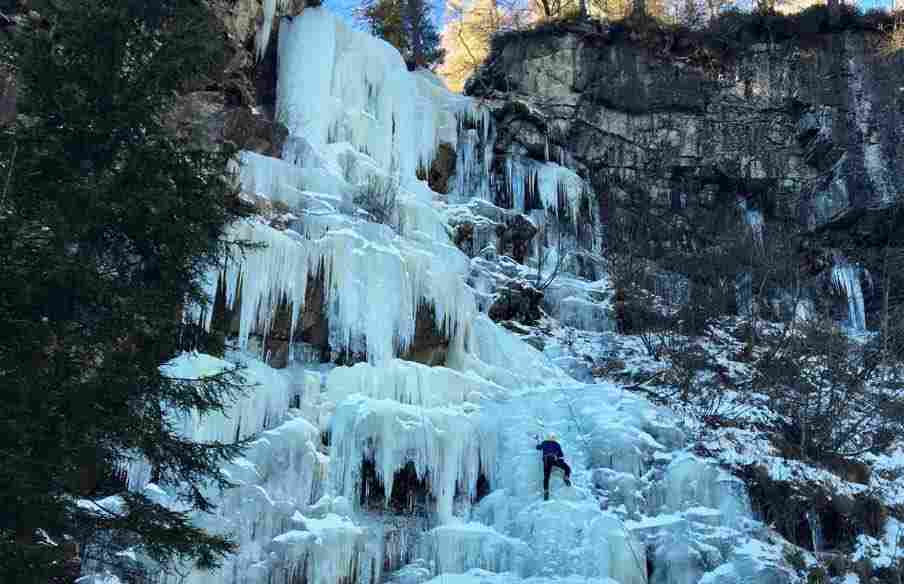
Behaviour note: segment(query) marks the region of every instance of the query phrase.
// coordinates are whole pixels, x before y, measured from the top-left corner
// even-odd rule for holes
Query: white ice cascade
[[[475,119],[473,115],[462,114],[459,119],[461,137],[456,157],[456,187],[454,191],[455,195],[465,200],[477,198],[492,202],[493,198],[493,185],[490,165],[492,154],[492,147],[495,136],[495,129],[492,124],[492,118],[489,110],[484,109],[479,117]]]
[[[408,72],[399,54],[386,43],[352,30],[322,7],[280,22],[278,110],[291,131],[282,159],[244,152],[238,169],[243,195],[284,202],[298,218],[280,230],[257,218],[237,224],[228,237],[267,245],[237,256],[208,282],[210,291],[224,290],[226,306],[238,311],[238,350],[221,359],[186,353],[164,368],[167,374],[192,380],[214,375],[241,362],[252,388],[221,415],[173,420],[187,437],[229,442],[258,434],[246,453],[221,469],[237,488],[209,495],[218,505],[216,513],[198,515],[197,523],[213,532],[234,536],[239,547],[219,571],[204,573],[183,566],[180,574],[160,574],[160,584],[425,584],[686,584],[766,584],[773,581],[743,543],[752,529],[748,501],[735,479],[689,451],[677,417],[616,385],[578,385],[544,354],[477,311],[473,291],[464,283],[473,263],[450,242],[447,211],[457,201],[488,198],[492,131],[490,115],[467,98],[450,93],[430,73]],[[289,339],[305,320],[306,293],[314,281],[321,286],[330,348],[366,353],[366,360],[347,367],[290,357],[286,368],[277,371],[251,355],[254,335],[268,335],[278,307],[291,307]],[[576,173],[548,162],[519,162],[510,164],[515,207],[523,210],[528,198],[561,211],[563,198],[575,214],[586,186]],[[399,185],[399,208],[387,225],[363,218],[354,197],[373,176]],[[542,468],[534,437],[555,430],[575,473],[570,489],[554,473],[549,502],[542,497]],[[445,201],[416,178],[444,142],[456,149],[462,176]],[[403,360],[417,335],[418,308],[429,304],[445,353],[442,367]],[[138,463],[128,471],[132,487],[167,505],[179,506],[175,494],[151,483],[152,470]],[[602,296],[603,287],[569,278],[551,293],[564,305],[584,287]]]
[[[274,21],[277,11],[283,12],[288,9],[291,0],[263,0],[262,13],[263,19],[258,25],[255,40],[256,55],[258,60],[263,58],[267,50],[269,43]]]
[[[831,274],[833,286],[845,295],[848,303],[848,318],[847,323],[854,331],[861,332],[866,330],[864,299],[860,278],[861,268],[844,261],[840,261],[833,266]]]
[[[755,207],[751,207],[749,199],[743,198],[738,201],[738,206],[746,224],[750,230],[753,240],[758,246],[762,247],[764,240],[764,228],[765,224],[762,212]]]
[[[757,248],[762,249],[764,244],[764,232],[765,222],[761,211],[755,208],[751,208],[749,199],[745,197],[738,200],[738,208],[746,225],[750,231],[752,242]],[[750,272],[741,272],[736,277],[735,285],[736,291],[736,302],[739,314],[744,315],[750,315],[753,309],[752,276]]]
[[[589,251],[600,253],[602,248],[602,240],[598,233],[600,220],[597,205],[593,202],[591,189],[586,181],[570,168],[551,162],[539,162],[518,154],[511,154],[505,158],[504,172],[506,193],[511,199],[512,208],[520,212],[529,214],[541,228],[546,224],[548,211],[559,220],[562,212],[567,212],[574,233],[561,235],[574,236]],[[591,226],[590,237],[583,237],[579,232],[579,225],[587,225]],[[582,205],[586,206],[590,216],[582,216]]]
[[[462,282],[468,268],[468,258],[450,243],[443,220],[432,207],[432,192],[415,177],[418,169],[430,164],[441,141],[456,146],[460,119],[483,119],[482,128],[490,125],[469,99],[452,94],[425,73],[409,73],[397,51],[386,43],[351,30],[343,23],[319,8],[308,8],[301,17],[281,22],[277,110],[291,131],[285,161],[244,152],[240,174],[245,190],[304,210],[302,227],[282,233],[256,221],[237,225],[231,237],[266,244],[266,249],[231,262],[221,276],[230,309],[241,297],[239,345],[245,349],[252,331],[267,336],[275,308],[283,302],[292,308],[292,334],[303,310],[306,288],[314,275],[323,275],[332,346],[366,353],[371,362],[389,359],[409,348],[418,308],[424,302],[435,308],[437,329],[452,337],[465,336],[476,311],[472,295]],[[383,224],[365,223],[347,213],[358,185],[372,177],[400,184],[399,218],[405,238]]]

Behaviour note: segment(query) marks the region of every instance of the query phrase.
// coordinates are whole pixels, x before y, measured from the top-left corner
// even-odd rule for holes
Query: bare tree
[[[353,200],[354,204],[362,209],[376,222],[392,226],[396,225],[398,218],[398,202],[399,186],[395,179],[375,176],[370,176],[366,182],[358,188]]]

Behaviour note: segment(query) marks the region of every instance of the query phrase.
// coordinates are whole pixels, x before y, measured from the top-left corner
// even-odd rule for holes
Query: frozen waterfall
[[[157,573],[157,582],[194,584],[349,583],[442,584],[642,584],[698,581],[704,574],[722,574],[706,581],[766,583],[743,547],[755,525],[742,487],[726,473],[686,451],[687,441],[676,416],[614,385],[579,385],[545,356],[482,314],[467,278],[475,263],[451,243],[448,225],[452,205],[491,198],[492,115],[467,98],[450,93],[427,72],[410,73],[392,46],[352,29],[321,7],[280,23],[277,110],[291,132],[282,159],[243,152],[237,168],[244,194],[285,203],[298,219],[283,229],[256,218],[237,223],[228,237],[266,245],[237,255],[206,283],[212,294],[219,289],[238,320],[237,351],[222,358],[185,354],[166,368],[169,374],[188,378],[212,375],[239,361],[248,365],[243,374],[256,386],[221,416],[180,420],[182,432],[199,440],[232,440],[257,434],[249,450],[222,470],[238,486],[214,497],[217,513],[197,516],[203,528],[234,536],[240,548],[218,572],[202,573],[187,567]],[[313,363],[296,351],[282,370],[269,368],[252,339],[271,335],[277,308],[289,307],[289,340],[305,318],[312,283],[322,287],[322,314],[332,347],[365,355],[353,366]],[[552,162],[527,161],[512,155],[504,166],[513,208],[530,213],[534,205],[576,216],[596,210],[583,206],[587,185],[575,172]],[[392,226],[369,221],[356,212],[354,193],[373,177],[399,185],[398,206]],[[602,328],[603,314],[581,295],[601,292],[592,284],[568,278],[550,293],[573,325]],[[542,499],[542,463],[535,448],[536,438],[555,430],[574,471],[572,488],[553,475],[549,502]],[[418,333],[418,308],[432,307],[433,327],[447,350],[443,367],[402,360]],[[416,177],[446,143],[457,150],[458,170],[452,191],[443,201]],[[128,469],[131,486],[175,506],[178,501],[151,482],[150,470],[137,463]],[[265,0],[265,19],[272,16],[279,0]],[[212,327],[212,315],[189,314]]]
[[[847,323],[854,331],[861,332],[866,331],[864,299],[860,279],[860,269],[846,262],[842,262],[833,266],[831,274],[833,286],[845,295],[848,303],[848,316]]]

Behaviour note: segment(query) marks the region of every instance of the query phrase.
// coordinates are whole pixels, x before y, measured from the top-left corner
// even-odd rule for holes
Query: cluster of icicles
[[[458,150],[457,190],[447,199],[490,198],[489,162],[492,128],[488,111],[447,90],[427,73],[409,73],[397,51],[385,43],[354,31],[324,9],[314,8],[280,24],[277,110],[291,132],[281,159],[244,152],[237,169],[243,192],[287,204],[299,218],[282,231],[255,219],[237,224],[228,237],[266,245],[236,256],[208,280],[209,291],[224,290],[227,308],[239,310],[238,351],[225,360],[186,354],[170,366],[175,376],[202,379],[244,359],[248,367],[241,373],[256,388],[227,414],[178,420],[184,434],[199,440],[233,440],[261,432],[246,455],[222,469],[239,487],[223,494],[218,515],[198,517],[203,527],[237,535],[241,550],[220,573],[190,572],[187,583],[296,581],[323,584],[382,581],[384,570],[406,564],[411,533],[402,528],[393,532],[383,519],[369,523],[364,509],[365,460],[388,501],[400,470],[410,467],[427,488],[437,526],[424,541],[435,570],[459,571],[475,565],[497,570],[531,567],[525,545],[484,524],[463,524],[480,483],[499,485],[501,427],[497,415],[486,415],[485,405],[529,387],[566,384],[573,381],[536,351],[478,312],[473,290],[465,284],[471,260],[454,246],[435,194],[416,175],[433,161],[441,143]],[[253,336],[267,336],[279,305],[291,308],[290,339],[304,315],[306,289],[315,281],[322,282],[330,346],[366,354],[366,361],[351,367],[313,367],[290,358],[289,368],[277,372],[247,355]],[[587,186],[575,173],[553,163],[510,157],[505,169],[513,208],[526,212],[531,200],[551,209],[567,208],[576,217]],[[627,582],[642,582],[626,534],[587,499],[573,513],[597,518],[586,542],[609,540],[612,554],[588,568],[597,579],[618,574]],[[444,368],[399,360],[415,339],[418,308],[427,303],[434,311],[433,327],[449,340]],[[373,177],[398,185],[398,207],[389,226],[364,219],[355,211],[354,196]],[[149,485],[151,471],[138,462],[128,471],[132,485],[167,500],[168,495]],[[494,507],[514,515],[514,503],[499,503],[505,492],[497,489]],[[266,0],[265,16],[283,8],[283,0]],[[212,314],[189,314],[210,328]],[[383,566],[388,557],[398,557],[398,565]]]

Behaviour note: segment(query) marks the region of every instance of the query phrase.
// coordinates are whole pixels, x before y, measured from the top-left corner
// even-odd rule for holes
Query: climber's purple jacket
[[[542,450],[544,457],[549,456],[557,458],[564,458],[564,454],[560,446],[556,441],[549,440],[545,440],[536,446],[536,450]]]

